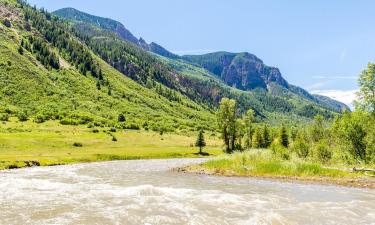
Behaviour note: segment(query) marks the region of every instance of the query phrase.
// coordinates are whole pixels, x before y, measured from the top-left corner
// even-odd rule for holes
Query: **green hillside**
[[[213,114],[191,100],[159,83],[154,83],[155,87],[146,88],[125,76],[107,64],[89,50],[71,33],[64,31],[67,25],[45,12],[40,12],[25,5],[16,4],[15,1],[7,1],[1,0],[0,24],[0,92],[1,112],[2,118],[24,114],[37,122],[42,122],[48,120],[58,120],[64,124],[92,124],[102,126],[114,126],[137,129],[141,128],[156,130],[194,130],[198,127],[203,126],[209,129],[214,129],[214,119]],[[58,38],[64,38],[70,45],[74,44],[76,52],[81,53],[85,58],[79,61],[79,55],[70,54],[66,46],[59,46]],[[56,56],[58,60],[58,68],[53,68],[51,63]],[[173,101],[157,93],[166,93],[174,97]],[[125,121],[118,122],[119,114],[124,114]],[[86,70],[87,63],[85,59],[93,65]],[[96,70],[97,75],[93,76]],[[55,32],[52,36],[51,32]]]

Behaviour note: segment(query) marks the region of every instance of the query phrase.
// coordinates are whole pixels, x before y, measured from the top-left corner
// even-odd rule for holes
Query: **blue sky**
[[[298,85],[314,93],[321,93],[349,103],[353,97],[354,90],[358,89],[356,80],[360,71],[364,69],[369,61],[375,61],[375,0],[314,0],[309,1],[293,0],[182,0],[107,0],[103,1],[95,0],[29,0],[29,3],[45,8],[51,11],[64,7],[72,7],[95,15],[112,18],[121,22],[137,37],[142,37],[149,42],[153,41],[178,54],[198,54],[222,50],[234,52],[240,52],[247,51],[260,57],[266,64],[280,68],[283,75],[290,83]]]

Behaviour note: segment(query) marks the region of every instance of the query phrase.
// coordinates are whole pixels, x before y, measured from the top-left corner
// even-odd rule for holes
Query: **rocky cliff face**
[[[217,76],[230,86],[243,90],[251,90],[257,88],[267,89],[268,83],[274,82],[284,87],[288,87],[288,83],[282,76],[278,68],[266,66],[262,61],[254,55],[249,53],[239,53],[218,52],[197,56],[183,56],[183,59],[196,64],[205,68]]]

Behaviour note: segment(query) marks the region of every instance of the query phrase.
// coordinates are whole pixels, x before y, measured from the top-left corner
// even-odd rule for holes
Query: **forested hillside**
[[[24,1],[1,0],[0,11],[0,80],[1,119],[6,120],[13,115],[25,119],[31,119],[38,123],[50,120],[58,120],[63,124],[90,124],[98,126],[115,126],[134,129],[148,129],[164,131],[188,130],[203,126],[215,130],[213,114],[177,91],[171,89],[156,80],[152,80],[152,87],[147,87],[148,76],[135,68],[128,68],[129,76],[137,81],[135,77],[144,81],[143,85],[133,81],[113,68],[114,64],[109,65],[87,48],[71,29],[69,24],[45,11],[40,11],[27,5]],[[157,68],[147,67],[155,72],[155,77],[160,72]],[[148,55],[139,56],[147,59]]]

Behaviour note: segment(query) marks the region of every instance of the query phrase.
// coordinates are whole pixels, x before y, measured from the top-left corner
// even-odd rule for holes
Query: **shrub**
[[[126,120],[125,115],[122,113],[121,112],[118,116],[118,122],[125,122]]]
[[[0,115],[0,121],[9,121],[9,114],[5,113],[1,114]]]
[[[112,127],[113,128],[110,128],[109,132],[111,132],[115,133],[117,131],[116,128]]]
[[[74,119],[68,118],[64,118],[60,120],[60,124],[65,125],[73,125],[75,126],[79,124],[79,121],[78,121]]]
[[[41,114],[38,114],[34,117],[33,122],[38,123],[42,123],[46,121],[46,120],[45,116]]]
[[[332,150],[331,152],[328,146],[325,142],[320,142],[315,148],[316,155],[319,161],[323,163],[326,163],[330,161],[332,157]]]
[[[296,140],[293,144],[292,148],[295,153],[299,156],[297,157],[303,158],[307,158],[309,154],[309,146],[304,140],[300,139],[296,139]]]
[[[19,113],[18,113],[17,117],[20,122],[24,122],[28,120],[28,117],[26,113],[25,112],[21,112]]]
[[[6,27],[10,28],[12,26],[11,22],[7,19],[4,19],[3,23]]]
[[[127,124],[126,127],[126,129],[136,130],[140,130],[140,129],[139,125],[132,123],[131,124]]]
[[[279,140],[280,139],[275,139],[277,140],[273,141],[270,147],[274,155],[284,160],[289,160],[290,158],[290,154],[288,149],[283,146]]]
[[[114,136],[112,136],[112,140],[113,142],[117,142],[117,138]]]
[[[83,144],[78,142],[76,142],[72,144],[74,145],[72,146],[77,147],[83,147]]]
[[[99,130],[97,129],[93,129],[92,132],[95,133],[99,133]]]

